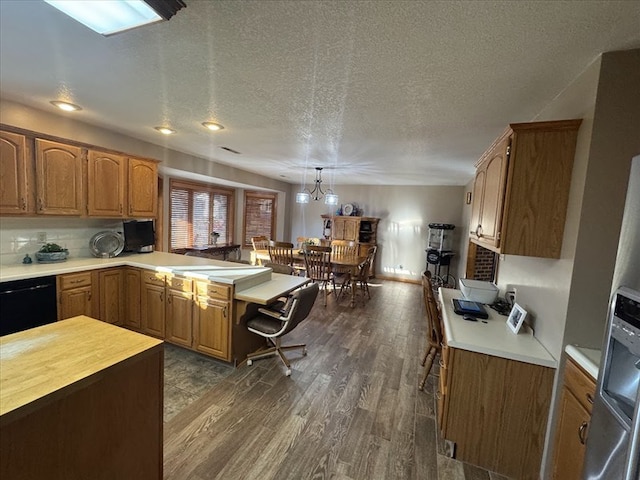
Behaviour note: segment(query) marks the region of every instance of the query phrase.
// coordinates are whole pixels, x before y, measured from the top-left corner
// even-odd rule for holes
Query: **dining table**
[[[341,272],[347,272],[350,274],[351,294],[350,306],[354,307],[355,305],[358,270],[359,265],[366,260],[366,256],[352,255],[332,255],[330,259],[331,266],[333,270],[337,270]],[[265,264],[269,262],[270,258],[268,250],[254,250],[252,253],[252,259],[257,263]],[[304,268],[304,256],[302,251],[294,250],[293,254],[294,268],[297,266]]]

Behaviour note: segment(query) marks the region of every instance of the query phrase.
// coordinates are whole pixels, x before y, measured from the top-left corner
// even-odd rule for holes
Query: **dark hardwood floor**
[[[423,393],[417,389],[421,373],[420,359],[425,345],[425,319],[420,285],[381,281],[371,283],[371,300],[352,309],[344,297],[339,305],[332,296],[326,309],[318,299],[309,318],[285,338],[283,343],[307,342],[308,356],[289,351],[293,372],[288,378],[278,358],[263,359],[236,369],[188,352],[196,358],[189,367],[174,357],[182,352],[168,345],[165,386],[164,477],[171,480],[238,479],[284,480],[289,479],[415,479],[505,480],[500,476],[446,457],[437,434],[434,394],[438,371],[435,366]]]

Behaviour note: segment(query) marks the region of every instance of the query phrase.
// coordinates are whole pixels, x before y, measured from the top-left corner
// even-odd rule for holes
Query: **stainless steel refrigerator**
[[[588,480],[640,480],[640,273],[640,156],[633,158],[618,251],[602,358],[586,445],[585,463],[583,477]]]

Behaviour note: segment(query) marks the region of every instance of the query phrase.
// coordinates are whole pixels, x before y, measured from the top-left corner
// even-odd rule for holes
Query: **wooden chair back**
[[[270,241],[269,244],[268,249],[271,263],[286,265],[293,267],[293,249],[294,247],[292,243],[286,242]]]
[[[331,278],[331,266],[330,257],[332,252],[331,247],[313,246],[307,246],[303,251],[307,276],[314,281],[328,282]]]
[[[431,279],[431,273],[427,271],[423,273],[422,279],[423,291],[427,321],[427,336],[430,345],[440,351],[442,338],[440,310],[435,296]]]
[[[358,252],[358,247],[357,243],[353,241],[343,240],[332,240],[331,245],[332,255],[337,256],[357,256]]]
[[[251,241],[254,251],[261,250],[268,250],[269,242],[269,238],[265,236],[256,236],[251,238]]]

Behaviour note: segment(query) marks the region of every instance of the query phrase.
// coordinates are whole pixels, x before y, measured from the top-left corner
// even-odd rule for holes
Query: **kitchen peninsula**
[[[78,315],[85,315],[118,325],[236,364],[244,360],[247,353],[262,345],[264,340],[246,331],[241,323],[248,304],[266,304],[308,282],[306,278],[274,274],[271,269],[267,268],[162,252],[123,255],[113,258],[72,258],[60,263],[3,266],[0,272],[0,282],[56,275],[58,286],[58,320]]]

